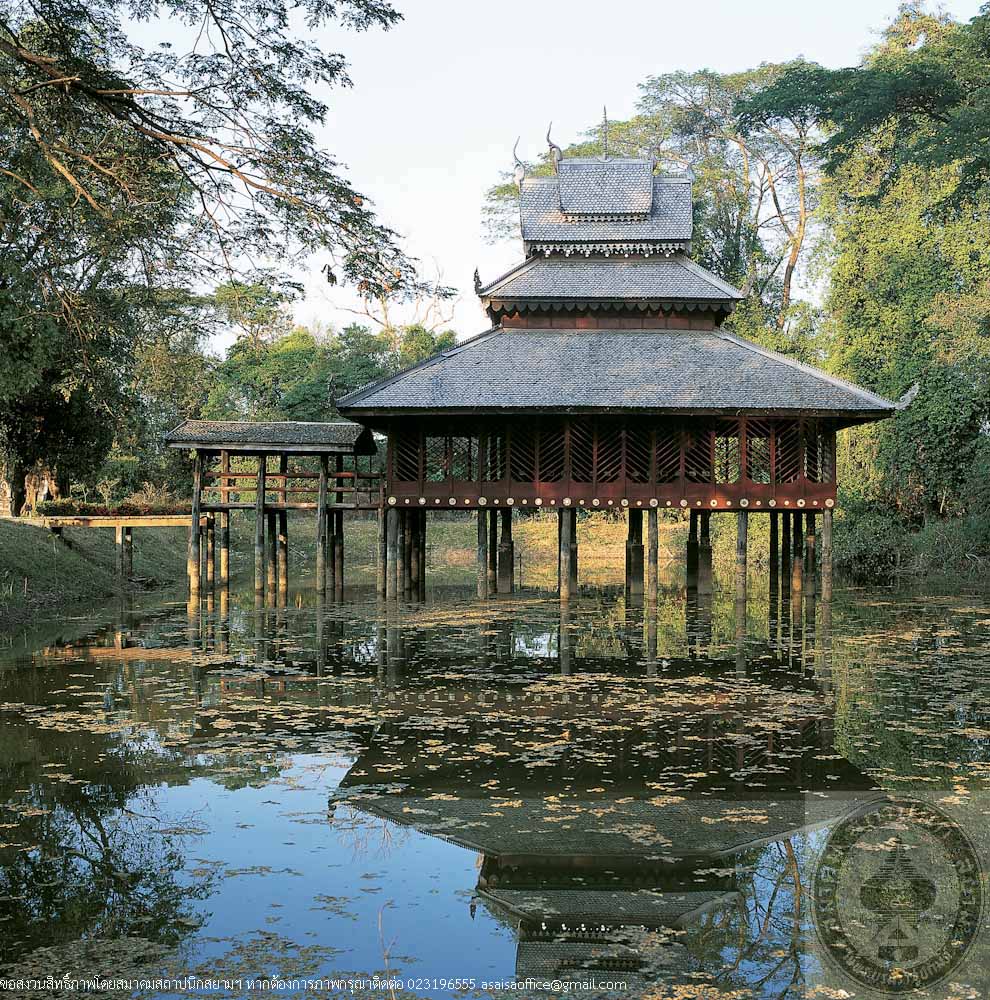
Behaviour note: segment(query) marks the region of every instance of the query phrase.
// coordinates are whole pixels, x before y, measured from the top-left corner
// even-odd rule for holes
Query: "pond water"
[[[652,614],[617,590],[586,591],[563,612],[554,595],[527,592],[482,603],[455,589],[431,593],[426,603],[389,610],[358,589],[338,606],[300,588],[286,608],[256,610],[251,595],[239,591],[198,611],[162,600],[112,608],[15,641],[0,659],[0,975],[10,995],[36,996],[26,978],[118,976],[120,996],[411,996],[860,997],[914,989],[933,997],[987,995],[987,784],[990,779],[990,604],[984,599],[841,592],[831,607],[771,608],[765,595],[751,597],[744,630],[730,596],[707,603],[672,587]]]

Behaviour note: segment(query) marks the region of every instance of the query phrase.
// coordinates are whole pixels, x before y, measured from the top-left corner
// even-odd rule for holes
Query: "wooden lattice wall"
[[[831,506],[835,496],[835,430],[830,421],[807,418],[775,419],[762,417],[679,419],[669,418],[573,417],[566,419],[517,419],[499,425],[408,421],[392,428],[389,435],[387,494],[397,505],[407,503],[469,507],[491,504],[613,506],[624,502],[662,506],[717,506],[724,507]]]

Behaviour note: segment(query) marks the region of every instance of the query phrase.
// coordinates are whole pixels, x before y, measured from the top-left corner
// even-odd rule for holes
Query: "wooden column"
[[[264,548],[266,468],[267,456],[261,454],[258,458],[255,501],[255,530],[254,553],[254,586],[256,598],[264,596],[265,571]]]
[[[748,547],[748,512],[741,511],[737,513],[736,577],[736,601],[745,604],[747,595],[747,577],[748,567],[747,563]]]
[[[117,525],[115,528],[115,552],[114,556],[116,583],[121,586],[125,578],[124,571],[125,564],[124,541],[124,529],[122,525]]]
[[[380,505],[377,512],[377,540],[376,563],[376,593],[379,598],[385,598],[387,594],[387,532],[388,508]]]
[[[806,531],[805,544],[806,548],[805,561],[805,581],[807,593],[813,598],[816,592],[816,532],[815,513],[811,511],[806,511]]]
[[[420,509],[419,514],[420,536],[420,547],[419,551],[420,565],[419,577],[420,583],[420,592],[418,596],[420,600],[425,600],[426,596],[427,536],[427,513],[425,509]]]
[[[316,580],[317,592],[322,595],[326,594],[327,559],[327,529],[328,455],[320,455],[316,525]]]
[[[270,604],[274,604],[278,588],[277,567],[277,512],[271,511],[267,513],[266,536],[266,575],[267,599]]]
[[[222,589],[228,588],[230,579],[230,512],[224,511],[219,513],[219,581]]]
[[[420,552],[421,542],[420,531],[421,523],[420,510],[409,511],[408,517],[410,537],[411,542],[409,564],[410,568],[410,595],[412,599],[419,600],[420,586],[421,556]]]
[[[713,590],[712,552],[710,530],[711,511],[700,511],[699,516],[699,534],[698,551],[697,586],[699,595],[711,595]]]
[[[486,510],[480,507],[477,511],[477,595],[479,599],[487,599],[488,595],[488,532]]]
[[[211,590],[214,586],[215,580],[215,564],[216,554],[215,537],[216,533],[215,528],[215,514],[211,513],[207,515],[206,524],[206,582],[207,588]]]
[[[651,608],[655,608],[658,597],[658,510],[652,506],[647,513],[647,594]],[[654,625],[654,660],[655,658],[656,622],[655,612],[651,619]]]
[[[574,516],[574,510],[567,508],[560,508],[558,513],[559,523],[559,596],[561,601],[568,601],[571,596],[571,573],[570,569],[571,555],[570,532],[570,518]]]
[[[284,605],[287,601],[288,591],[288,563],[289,559],[288,548],[287,521],[288,515],[287,511],[279,511],[278,516],[277,559],[277,570],[279,602]]]
[[[399,596],[399,565],[399,524],[401,512],[390,506],[387,511],[387,555],[386,578],[386,595],[389,600],[397,600]]]
[[[800,512],[793,512],[791,517],[792,541],[791,594],[793,598],[800,597],[803,589],[803,570],[804,566],[802,520]]]
[[[792,541],[790,521],[791,515],[786,511],[781,513],[781,532],[780,536],[781,554],[780,585],[782,598],[787,598],[790,594],[792,559]]]
[[[396,593],[397,599],[404,599],[407,574],[406,561],[406,552],[405,539],[407,511],[403,509],[397,509],[397,525],[396,548],[397,557],[396,572]]]
[[[691,510],[689,516],[689,531],[686,554],[686,581],[688,589],[696,589],[698,580],[698,511]]]
[[[643,594],[643,567],[642,510],[638,508],[629,508],[628,513],[628,519],[626,553],[626,589],[628,594],[638,596]]]
[[[488,520],[488,590],[491,595],[499,592],[498,581],[498,519],[497,510],[489,509],[487,514]]]
[[[189,583],[190,599],[198,599],[200,590],[200,518],[202,475],[202,454],[197,451],[194,460],[190,531],[187,556],[187,574]]]
[[[333,554],[335,598],[341,599],[343,595],[344,579],[344,513],[342,507],[344,500],[344,495],[340,488],[342,484],[342,480],[339,475],[343,470],[343,456],[339,454],[336,458],[337,483],[336,504],[338,508],[334,513]],[[355,476],[351,484],[356,487],[357,480]],[[356,498],[356,494],[351,493],[351,498]]]
[[[514,589],[514,545],[512,537],[512,508],[504,508],[499,512],[501,520],[501,537],[498,549],[498,592],[511,594]]]
[[[570,519],[570,563],[571,585],[572,593],[577,593],[578,589],[578,551],[577,528],[577,513],[576,509],[572,508],[572,515]]]
[[[123,575],[125,580],[129,580],[133,575],[133,528],[125,525],[123,538],[124,548],[123,558],[124,556]]]
[[[282,509],[278,512],[277,555],[277,566],[278,592],[280,603],[284,604],[287,598],[288,584],[288,547],[287,524],[288,512]],[[283,505],[288,502],[288,456],[284,454],[280,456],[280,472],[283,477],[281,481],[281,500]]]
[[[769,583],[771,599],[779,592],[779,561],[780,557],[779,546],[779,513],[773,510],[769,516]]]
[[[822,602],[831,602],[833,585],[832,550],[832,540],[833,510],[826,508],[822,514],[821,580]]]

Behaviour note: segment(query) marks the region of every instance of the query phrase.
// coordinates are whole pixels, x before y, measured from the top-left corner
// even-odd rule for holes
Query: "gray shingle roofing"
[[[673,257],[627,258],[538,256],[531,258],[482,289],[479,294],[484,299],[516,300],[521,299],[608,299],[733,301],[742,298],[742,293],[679,253]]]
[[[652,162],[645,160],[617,159],[613,160],[592,160],[572,158],[560,161],[558,179],[560,208],[564,214],[648,214],[653,200]]]
[[[723,331],[605,330],[540,330],[507,328],[490,331],[382,382],[359,389],[338,401],[339,409],[359,414],[371,411],[582,410],[641,410],[679,412],[816,412],[857,418],[882,416],[894,410],[894,403],[817,370],[763,349]]]
[[[690,179],[677,177],[653,177],[651,203],[645,219],[641,215],[600,220],[570,218],[561,210],[561,193],[559,177],[568,176],[566,169],[561,175],[552,177],[525,178],[520,193],[520,218],[522,237],[525,242],[689,241],[692,233],[692,204]],[[600,197],[588,214],[613,214],[607,206],[620,200],[598,190]],[[633,202],[631,195],[625,193],[626,205]],[[580,204],[589,203],[582,194]],[[568,161],[561,162],[562,169]]]
[[[227,447],[233,450],[242,450],[251,446],[264,445],[280,448],[299,447],[303,450],[366,454],[374,454],[375,447],[368,430],[359,424],[348,422],[322,423],[318,422],[284,421],[276,422],[186,420],[165,435],[164,440],[172,447]]]

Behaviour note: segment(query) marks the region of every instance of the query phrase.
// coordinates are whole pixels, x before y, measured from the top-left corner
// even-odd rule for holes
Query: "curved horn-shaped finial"
[[[558,171],[559,164],[563,157],[563,153],[560,147],[553,142],[551,136],[552,120],[548,126],[546,137],[548,143],[553,171],[556,175]]]
[[[513,147],[513,156],[515,164],[514,172],[514,176],[516,183],[520,188],[525,176],[525,165],[519,158],[517,152],[517,148],[521,137],[518,137]]]

